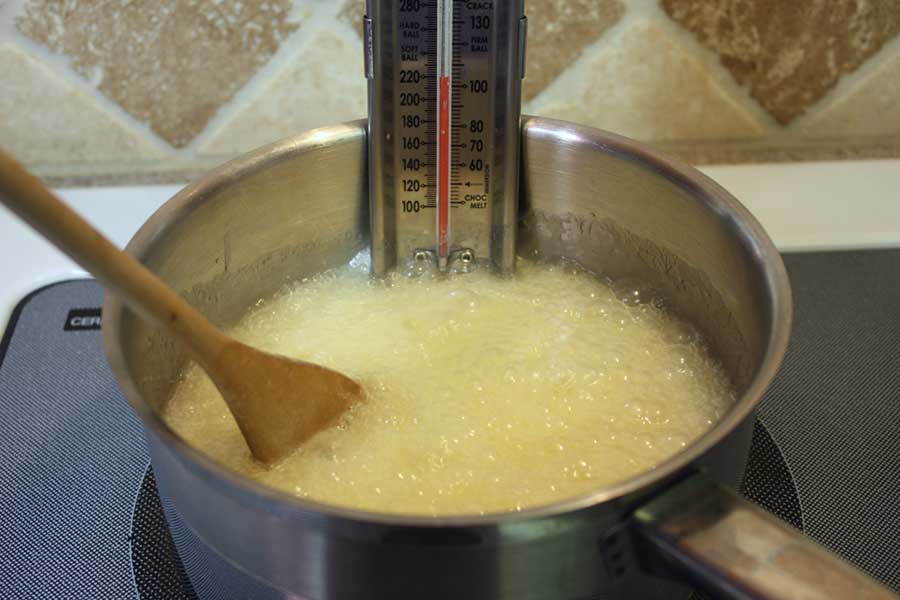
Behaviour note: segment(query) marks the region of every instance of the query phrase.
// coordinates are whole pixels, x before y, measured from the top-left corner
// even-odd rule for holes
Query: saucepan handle
[[[768,513],[700,474],[690,477],[638,509],[635,515],[635,528],[639,543],[652,555],[662,561],[664,568],[718,598],[769,600],[819,600],[846,599],[897,600],[898,596],[863,572]]]

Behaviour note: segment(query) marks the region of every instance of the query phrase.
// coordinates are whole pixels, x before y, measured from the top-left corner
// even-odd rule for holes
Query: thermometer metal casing
[[[369,185],[373,275],[380,275],[412,261],[432,261],[445,271],[456,261],[489,263],[501,274],[515,270],[515,238],[518,198],[521,85],[524,69],[526,26],[522,0],[505,1],[443,0],[368,0],[364,22],[367,77],[369,81]]]

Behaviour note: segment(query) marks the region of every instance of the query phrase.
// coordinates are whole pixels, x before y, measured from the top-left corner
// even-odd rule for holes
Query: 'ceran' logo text
[[[77,309],[71,309],[68,313],[64,327],[64,331],[101,330],[102,319],[101,314],[101,308],[79,308]]]

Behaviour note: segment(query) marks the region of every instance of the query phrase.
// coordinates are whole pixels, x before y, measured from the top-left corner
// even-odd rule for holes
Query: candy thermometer
[[[364,26],[369,106],[369,183],[373,273],[380,276],[397,266],[434,264],[441,271],[477,263],[490,264],[499,273],[512,273],[515,263],[515,238],[518,192],[521,85],[524,63],[527,21],[523,13],[523,0],[368,0]]]

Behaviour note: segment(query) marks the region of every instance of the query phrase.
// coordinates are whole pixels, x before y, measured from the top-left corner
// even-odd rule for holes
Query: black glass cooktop
[[[168,599],[233,597],[196,573],[197,566],[179,557],[156,490],[139,423],[118,392],[104,360],[99,337],[101,292],[95,281],[83,280],[58,284],[36,291],[19,305],[0,345],[0,556],[0,598],[116,598]],[[796,315],[792,341],[784,366],[761,406],[742,493],[900,592],[900,341],[900,250],[869,251],[796,254],[786,256],[795,296]]]

